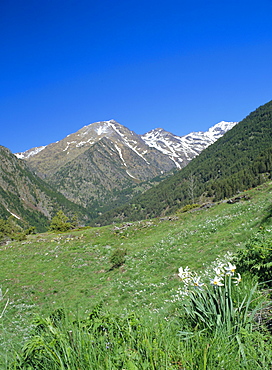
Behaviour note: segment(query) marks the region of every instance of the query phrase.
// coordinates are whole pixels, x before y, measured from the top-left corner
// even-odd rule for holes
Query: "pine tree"
[[[71,223],[68,222],[68,217],[64,214],[65,213],[61,210],[57,212],[57,213],[52,219],[49,228],[50,231],[57,231],[61,232],[68,231],[70,228],[71,230]]]

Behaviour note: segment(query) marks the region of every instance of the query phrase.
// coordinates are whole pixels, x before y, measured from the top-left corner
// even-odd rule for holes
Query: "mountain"
[[[193,132],[187,135],[180,137],[164,130],[160,128],[155,129],[143,135],[139,135],[113,120],[109,121],[102,121],[93,123],[84,127],[78,131],[57,142],[46,146],[36,147],[20,153],[14,154],[19,158],[27,160],[36,170],[40,171],[40,175],[46,175],[53,172],[65,163],[69,162],[103,138],[111,140],[124,166],[126,167],[130,166],[130,161],[124,161],[124,152],[127,148],[131,150],[143,160],[149,167],[148,173],[152,169],[150,175],[144,175],[144,179],[154,177],[154,167],[157,175],[174,167],[181,168],[208,146],[214,142],[234,126],[238,122],[228,122],[222,121],[215,125],[205,132]],[[128,176],[133,177],[130,172],[131,170],[140,181],[142,177],[141,171],[135,171],[135,165],[127,171]],[[154,151],[154,148],[160,152]]]
[[[151,178],[169,170],[174,167],[174,162],[165,155],[153,148],[147,146],[140,136],[113,120],[107,121],[97,122],[84,127],[78,131],[55,143],[53,143],[42,148],[36,148],[31,151],[27,151],[25,155],[21,153],[16,155],[28,161],[29,165],[35,169],[40,176],[45,177],[52,178],[53,174],[97,143],[103,138],[106,138],[111,146],[112,155],[118,155],[122,166],[126,173],[126,177],[142,181]]]
[[[258,108],[211,145],[204,150],[197,156],[184,168],[141,195],[132,199],[128,204],[105,214],[98,219],[96,223],[103,224],[110,223],[117,220],[138,220],[146,218],[161,216],[173,213],[187,204],[211,202],[230,197],[244,190],[258,185],[272,178],[272,100],[270,102]]]
[[[163,177],[171,175],[173,170],[183,167],[202,150],[235,125],[235,123],[221,122],[206,132],[192,133],[183,137],[178,137],[159,128],[141,136],[113,120],[98,122],[85,126],[78,131],[55,143],[45,146],[31,149],[23,153],[16,153],[17,157],[24,159],[36,173],[70,200],[86,207],[93,213],[93,217],[128,201],[131,197],[143,192],[160,181]]]
[[[200,154],[200,152],[220,138],[229,130],[237,124],[237,122],[228,122],[222,121],[213,126],[206,132],[193,132],[187,135],[180,137],[168,132],[161,128],[155,129],[143,135],[142,138],[148,146],[155,148],[167,155],[174,161],[177,168],[182,168],[191,160],[195,157]]]
[[[131,196],[148,189],[153,185],[148,181],[144,181],[146,178],[155,177],[157,173],[156,168],[146,166],[143,160],[130,149],[125,147],[120,156],[121,150],[114,146],[112,141],[104,137],[93,145],[88,149],[73,160],[67,163],[54,173],[46,177],[46,181],[48,181],[69,199],[88,208],[95,218],[98,213],[111,209],[129,200]],[[152,183],[156,180],[152,179]]]
[[[37,230],[41,231],[45,230],[49,223],[49,219],[60,209],[71,215],[76,214],[82,220],[88,220],[88,214],[84,208],[69,201],[60,193],[53,188],[32,172],[30,170],[25,162],[19,159],[6,148],[0,145],[0,218],[7,218],[10,216],[14,216],[19,224],[24,227],[32,226],[36,226]]]
[[[170,171],[175,165],[171,159],[156,149],[147,146],[141,137],[115,121],[111,120],[95,123],[84,127],[75,133],[69,135],[62,140],[42,148],[36,148],[18,156],[25,159],[28,165],[42,178],[52,186],[56,188],[66,197],[70,200],[86,207],[95,217],[101,212],[126,202],[131,196],[145,190],[151,186],[147,184],[138,185]]]

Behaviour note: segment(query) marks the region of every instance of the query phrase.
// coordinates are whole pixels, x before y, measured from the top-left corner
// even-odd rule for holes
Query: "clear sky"
[[[55,142],[93,122],[114,119],[140,135],[158,126],[180,136],[193,131],[204,131],[221,120],[230,121],[240,121],[249,113],[272,99],[272,1],[230,0],[226,1],[170,0],[64,0],[0,0],[0,117],[1,129],[0,144],[16,152]]]

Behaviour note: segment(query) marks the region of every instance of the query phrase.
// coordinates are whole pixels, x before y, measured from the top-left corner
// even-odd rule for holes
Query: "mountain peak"
[[[229,130],[235,126],[238,122],[234,122],[220,121],[220,122],[211,127],[208,131],[208,132],[223,131],[225,132]]]
[[[208,146],[213,143],[236,124],[238,122],[229,122],[221,121],[205,132],[194,132],[180,137],[172,134],[160,128],[152,130],[142,136],[142,138],[145,142],[148,145],[155,148],[170,157],[175,163],[176,167],[181,168],[183,167],[192,159]]]
[[[105,121],[98,121],[85,126],[76,132],[57,142],[43,147],[34,148],[22,153],[17,153],[16,157],[28,160],[32,162],[37,158],[38,162],[42,161],[45,167],[49,158],[58,156],[58,166],[67,162],[67,160],[72,160],[103,138],[106,138],[112,141],[123,162],[124,147],[127,147],[148,164],[150,164],[147,158],[150,154],[148,154],[151,148],[158,150],[157,155],[161,155],[167,157],[173,167],[182,168],[193,158],[209,145],[213,143],[236,124],[236,122],[230,122],[222,121],[213,126],[207,132],[194,132],[180,137],[169,132],[161,128],[156,128],[141,136],[130,130],[113,119]],[[52,171],[51,165],[46,169],[42,169],[45,171]]]

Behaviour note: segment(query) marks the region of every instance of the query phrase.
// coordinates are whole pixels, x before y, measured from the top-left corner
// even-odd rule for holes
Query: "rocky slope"
[[[84,127],[75,133],[69,135],[64,139],[41,148],[35,148],[34,150],[23,153],[17,154],[17,156],[27,160],[28,164],[32,167],[42,176],[52,178],[54,173],[73,160],[104,138],[108,139],[111,144],[111,151],[119,156],[121,165],[125,170],[126,176],[141,180],[159,175],[163,171],[167,171],[174,167],[174,162],[167,156],[153,148],[151,148],[144,142],[140,136],[113,120],[108,121],[98,122]],[[151,175],[146,175],[147,171]],[[134,169],[138,167],[138,171]]]
[[[139,135],[113,120],[98,122],[85,126],[78,131],[55,143],[45,146],[34,148],[22,153],[15,153],[18,158],[25,159],[43,174],[52,173],[62,165],[67,162],[72,160],[103,138],[111,140],[113,144],[112,147],[118,151],[119,156],[125,167],[130,165],[129,161],[123,161],[127,155],[123,153],[127,149],[131,150],[146,163],[150,167],[161,168],[157,173],[158,174],[162,171],[166,171],[173,167],[182,168],[193,158],[223,135],[234,126],[238,123],[222,121],[215,125],[205,132],[192,132],[186,135],[180,137],[164,130],[160,128],[155,129],[143,135]],[[156,151],[150,151],[150,148],[157,149],[160,153]],[[154,173],[151,173],[149,177],[152,177]]]

